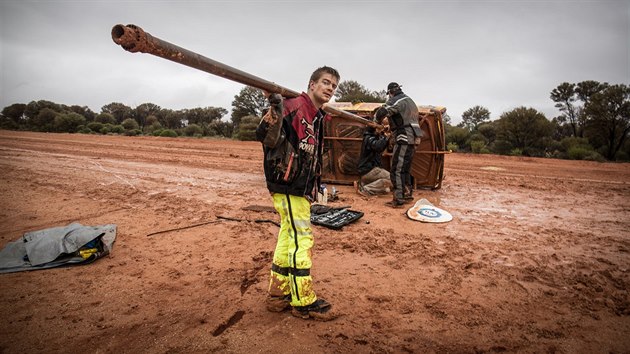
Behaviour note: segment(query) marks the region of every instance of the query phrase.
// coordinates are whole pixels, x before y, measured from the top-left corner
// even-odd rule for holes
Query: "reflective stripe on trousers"
[[[403,197],[404,186],[411,180],[410,172],[413,156],[415,152],[415,145],[397,144],[394,147],[390,171],[394,192],[394,198],[401,200]]]
[[[312,304],[317,298],[313,290],[310,269],[312,265],[311,252],[314,242],[310,220],[310,202],[304,197],[274,193],[272,196],[274,205],[281,218],[281,224],[276,247],[274,252],[269,291],[270,296],[283,296],[291,293],[291,306],[304,306]]]

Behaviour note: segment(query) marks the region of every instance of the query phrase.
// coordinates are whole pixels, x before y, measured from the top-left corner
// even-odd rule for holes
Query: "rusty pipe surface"
[[[279,93],[284,97],[291,98],[299,96],[299,93],[235,68],[193,52],[153,36],[134,24],[123,25],[119,24],[113,27],[111,33],[113,41],[127,51],[134,53],[138,52],[150,54],[215,75],[272,93]],[[354,114],[324,104],[323,110],[330,114],[346,119],[361,123],[368,126],[381,127],[379,124]]]

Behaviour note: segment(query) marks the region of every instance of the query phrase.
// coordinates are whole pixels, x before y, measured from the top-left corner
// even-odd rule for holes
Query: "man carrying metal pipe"
[[[113,26],[111,33],[113,41],[129,52],[147,53],[272,93],[270,97],[271,108],[263,118],[256,132],[258,140],[262,142],[265,156],[264,167],[267,186],[272,195],[275,207],[281,217],[281,225],[273,260],[267,308],[272,311],[281,311],[292,306],[292,312],[296,317],[329,320],[334,318],[330,304],[322,299],[318,299],[313,290],[310,272],[313,237],[310,221],[310,205],[315,199],[320,186],[324,131],[323,120],[329,118],[328,113],[369,126],[381,127],[376,123],[351,113],[325,105],[332,97],[340,79],[338,72],[330,67],[319,68],[311,76],[306,93],[299,93],[211,59],[153,36],[135,25],[118,25]]]
[[[263,142],[264,160],[264,170],[267,187],[272,195],[274,206],[281,218],[281,224],[273,259],[267,307],[270,311],[279,312],[291,307],[294,316],[306,319],[311,318],[324,321],[333,319],[335,315],[331,311],[332,305],[325,300],[317,297],[313,289],[313,282],[310,272],[312,264],[311,253],[314,241],[310,220],[311,215],[310,208],[318,193],[321,179],[321,165],[323,149],[324,121],[328,117],[321,107],[332,98],[340,79],[340,75],[335,69],[325,66],[315,70],[309,80],[307,92],[296,97],[283,100],[279,93],[269,96],[271,107],[263,117],[256,131],[257,140]]]

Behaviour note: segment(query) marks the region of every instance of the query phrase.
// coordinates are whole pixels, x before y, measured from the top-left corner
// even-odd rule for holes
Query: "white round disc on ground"
[[[407,211],[407,215],[410,219],[423,222],[435,223],[439,223],[448,222],[452,220],[452,215],[448,212],[440,208],[436,207],[427,200],[425,199],[421,199],[413,206]]]

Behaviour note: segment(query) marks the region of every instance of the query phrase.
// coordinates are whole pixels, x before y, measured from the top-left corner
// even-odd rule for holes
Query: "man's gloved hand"
[[[257,139],[261,126],[261,135],[263,138],[258,139],[266,146],[271,148],[275,147],[279,140],[281,135],[283,112],[283,97],[279,94],[271,94],[270,96],[267,92],[263,92],[268,99],[270,104],[270,106],[264,114],[257,130]]]
[[[282,118],[283,108],[283,103],[282,105],[283,99],[280,94],[275,93],[268,96],[268,100],[270,104],[270,108],[268,109],[266,113],[263,117],[263,120],[267,122],[268,124],[273,125],[280,119]]]
[[[387,116],[379,122],[380,126],[376,128],[377,135],[378,134],[388,137],[391,133],[389,124]]]
[[[281,104],[283,99],[281,95],[277,93],[273,93],[268,96],[268,99],[271,106],[275,106]]]
[[[379,135],[384,136],[386,132],[387,131],[385,131],[388,127],[381,125],[376,128],[376,132],[378,136]]]

